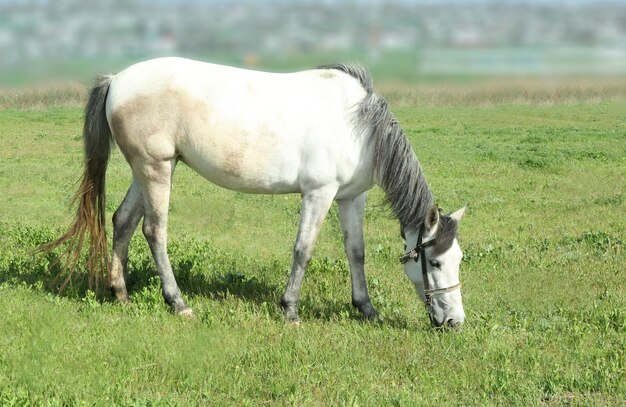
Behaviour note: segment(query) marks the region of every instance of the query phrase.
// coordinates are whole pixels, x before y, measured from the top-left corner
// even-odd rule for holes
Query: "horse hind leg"
[[[113,224],[114,228],[113,237],[113,250],[109,275],[110,290],[117,300],[124,303],[129,302],[125,279],[127,269],[128,251],[131,238],[139,222],[143,215],[143,203],[142,192],[137,180],[134,179],[124,199],[116,211],[113,216]]]
[[[172,175],[176,164],[176,159],[143,164],[140,168],[134,168],[135,172],[140,174],[140,180],[143,187],[143,202],[144,214],[143,233],[147,241],[156,264],[162,287],[162,293],[166,302],[171,305],[175,313],[188,316],[193,316],[192,310],[185,304],[174,276],[167,252],[167,224]]]

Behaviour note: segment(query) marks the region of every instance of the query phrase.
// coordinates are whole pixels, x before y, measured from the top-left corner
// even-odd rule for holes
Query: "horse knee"
[[[142,228],[142,232],[146,240],[151,247],[154,244],[158,241],[158,233],[157,229],[154,224],[151,223],[145,220],[144,221]]]
[[[347,256],[351,259],[358,264],[364,264],[365,258],[365,252],[363,247],[352,247],[347,250]]]
[[[306,268],[312,256],[312,251],[310,248],[302,246],[297,244],[293,250],[293,254],[294,262],[300,266]]]
[[[128,234],[133,228],[133,224],[131,216],[118,209],[114,214],[112,218],[112,222],[114,227],[114,232],[120,236],[124,236]]]

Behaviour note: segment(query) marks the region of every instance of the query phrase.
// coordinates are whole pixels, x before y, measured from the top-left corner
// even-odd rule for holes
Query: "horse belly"
[[[242,192],[259,193],[284,193],[299,192],[298,177],[298,163],[297,154],[290,151],[288,144],[278,139],[268,131],[260,130],[256,133],[239,129],[193,129],[187,137],[177,147],[182,161],[208,180],[222,187]]]

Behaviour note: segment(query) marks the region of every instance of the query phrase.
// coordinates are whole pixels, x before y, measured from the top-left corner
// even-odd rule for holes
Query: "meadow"
[[[626,175],[626,80],[618,78],[557,83],[528,79],[485,83],[427,84],[409,88],[392,83],[381,87],[415,149],[440,207],[450,211],[470,203],[460,228],[460,243],[465,255],[461,268],[466,322],[461,331],[433,331],[425,311],[397,261],[404,248],[397,223],[385,206],[380,188],[371,190],[366,211],[366,271],[373,302],[383,319],[377,323],[365,322],[350,304],[349,275],[335,206],[329,212],[304,282],[299,327],[285,325],[278,301],[287,281],[299,212],[299,196],[248,195],[227,191],[206,182],[182,164],[176,170],[170,212],[170,256],[180,287],[197,317],[193,321],[172,315],[163,301],[150,252],[139,231],[131,243],[128,282],[132,304],[123,306],[88,291],[80,272],[61,295],[57,290],[55,255],[32,255],[33,248],[61,234],[73,215],[67,207],[82,167],[82,106],[85,88],[77,84],[0,91],[0,405],[351,405],[622,405],[626,391],[626,237],[625,195]],[[110,218],[128,187],[130,172],[119,151],[115,151],[107,174],[107,207]]]

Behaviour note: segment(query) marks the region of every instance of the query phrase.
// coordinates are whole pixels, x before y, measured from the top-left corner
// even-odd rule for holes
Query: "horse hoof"
[[[368,303],[361,305],[357,305],[358,310],[360,311],[362,315],[367,321],[372,322],[377,322],[379,321],[379,317],[378,313],[371,304],[372,303]]]
[[[299,326],[301,322],[299,317],[297,314],[293,313],[287,313],[285,317],[285,321],[287,325],[295,326]]]
[[[367,322],[376,323],[380,322],[381,320],[378,314],[379,313],[374,312],[374,313],[366,315],[364,315],[364,317]]]
[[[296,320],[290,320],[286,321],[286,323],[288,326],[299,327],[301,323],[302,322],[298,319]]]
[[[112,294],[117,302],[124,304],[130,304],[131,302],[130,298],[126,289],[116,289],[112,287],[110,289]]]
[[[126,294],[124,295],[116,295],[116,299],[118,303],[125,304],[130,304],[131,302],[131,301],[130,297]]]
[[[186,318],[193,319],[195,319],[195,316],[192,309],[189,307],[185,307],[180,309],[175,310],[176,315],[182,316]]]

